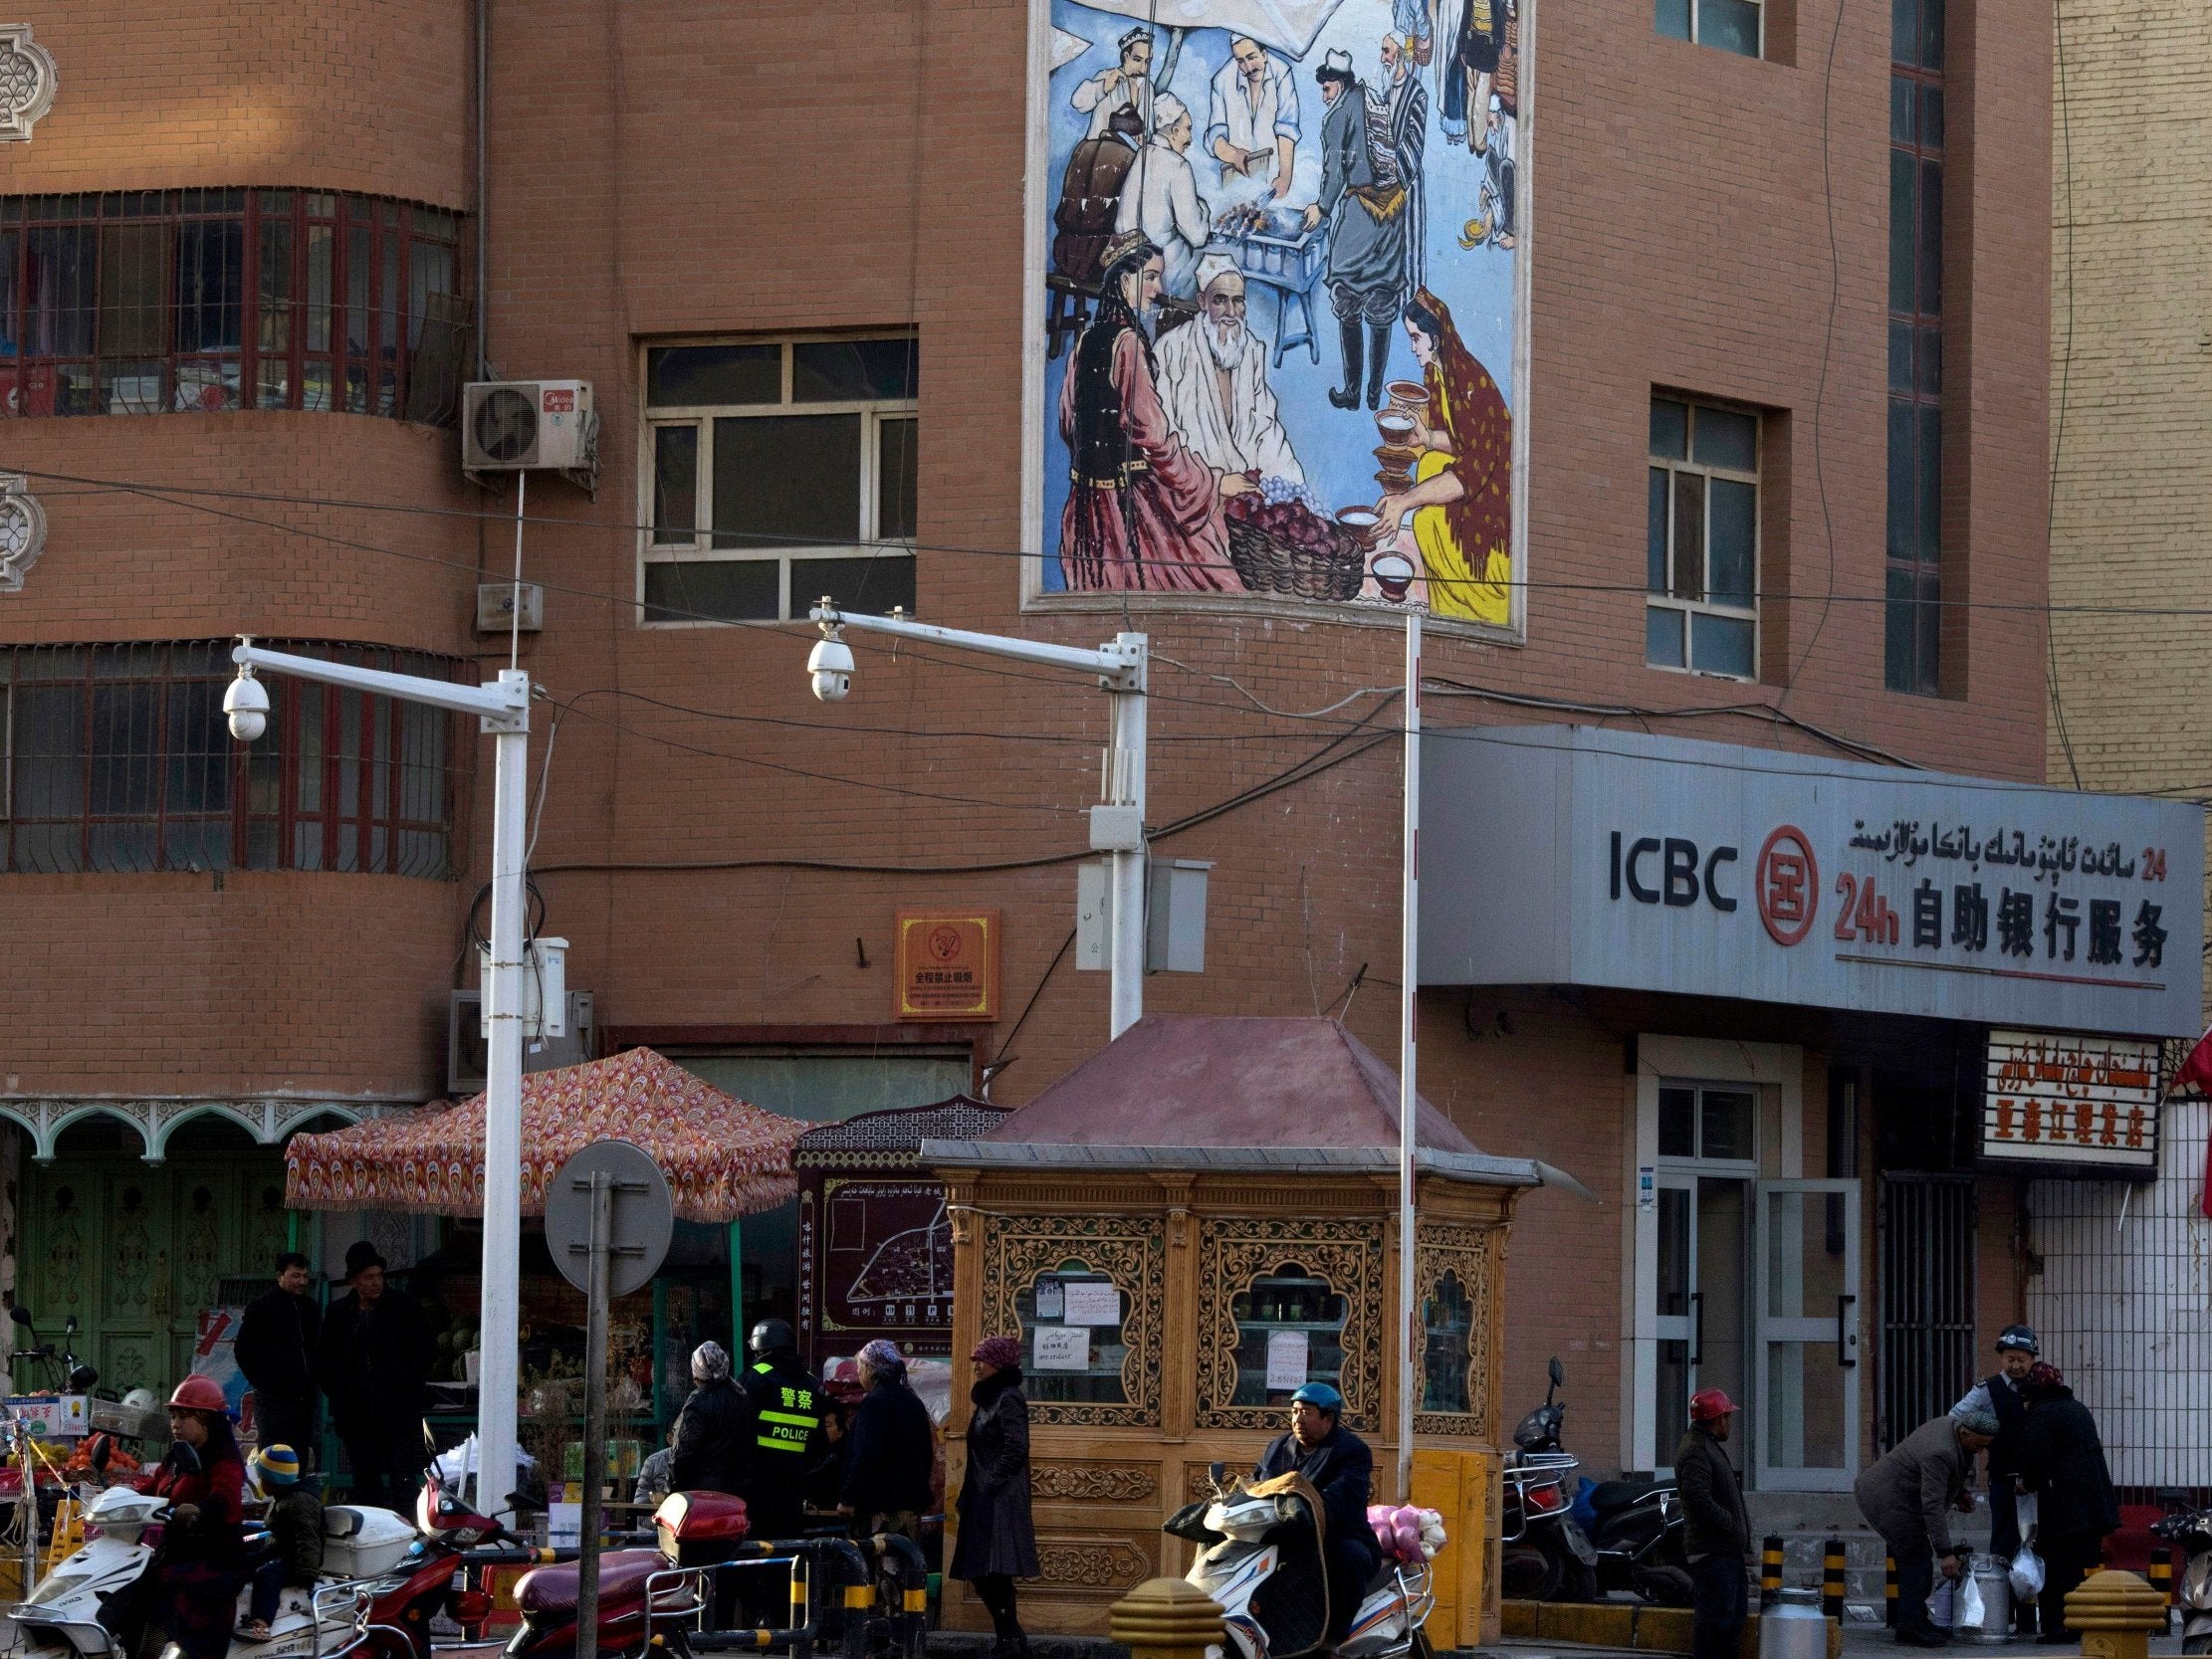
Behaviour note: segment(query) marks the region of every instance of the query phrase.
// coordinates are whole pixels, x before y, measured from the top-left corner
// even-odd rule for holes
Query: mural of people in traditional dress
[[[1046,211],[1032,227],[1045,269],[1043,375],[1041,594],[1146,591],[1374,605],[1421,601],[1438,618],[1506,630],[1518,626],[1513,419],[1524,390],[1514,383],[1516,262],[1521,256],[1519,0],[1032,0],[1043,46]]]

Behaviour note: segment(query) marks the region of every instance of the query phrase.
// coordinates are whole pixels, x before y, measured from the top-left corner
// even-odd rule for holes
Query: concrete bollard
[[[2152,1588],[2171,1601],[2173,1588],[2173,1568],[2171,1548],[2160,1546],[2153,1549],[2151,1554],[2148,1578]]]
[[[2066,1598],[2066,1628],[2081,1635],[2083,1654],[2089,1659],[2146,1659],[2149,1636],[2167,1629],[2166,1600],[2138,1574],[2108,1569],[2094,1574]]]
[[[1825,1616],[1839,1621],[1843,1616],[1846,1591],[1847,1550],[1843,1539],[1830,1538],[1823,1543],[1822,1607]]]
[[[1762,1611],[1774,1605],[1782,1588],[1784,1555],[1784,1540],[1779,1536],[1770,1535],[1762,1540],[1759,1581],[1760,1591],[1760,1606]]]
[[[1206,1648],[1226,1643],[1221,1607],[1185,1578],[1157,1577],[1142,1583],[1110,1608],[1110,1638],[1130,1648],[1133,1659],[1205,1659]]]

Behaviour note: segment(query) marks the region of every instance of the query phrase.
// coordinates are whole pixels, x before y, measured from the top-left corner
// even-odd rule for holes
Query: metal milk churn
[[[2008,1563],[1991,1555],[1979,1554],[1971,1557],[1972,1576],[1983,1603],[1983,1621],[1978,1627],[1964,1628],[1955,1632],[1959,1639],[1988,1643],[2003,1643],[2009,1639],[2013,1618],[2013,1596]]]
[[[1820,1609],[1817,1591],[1791,1588],[1782,1590],[1775,1604],[1759,1615],[1759,1659],[1828,1659],[1828,1621]]]

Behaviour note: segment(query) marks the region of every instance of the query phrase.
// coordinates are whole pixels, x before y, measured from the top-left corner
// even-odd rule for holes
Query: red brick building
[[[1062,75],[1054,18],[1017,3],[704,7],[663,0],[264,8],[33,2],[22,13],[55,66],[52,107],[0,155],[0,290],[20,364],[0,454],[46,511],[44,555],[0,605],[18,738],[1,909],[15,971],[0,1030],[0,1094],[19,1125],[17,1282],[85,1310],[111,1372],[158,1373],[211,1276],[248,1273],[285,1229],[269,1143],[316,1113],[394,1109],[446,1094],[450,993],[466,986],[490,796],[473,732],[278,688],[277,734],[241,761],[214,714],[235,633],[490,675],[509,641],[477,626],[478,588],[511,570],[514,489],[463,480],[454,423],[464,379],[590,381],[599,423],[597,494],[533,477],[522,560],[545,611],[520,653],[538,683],[533,879],[605,1046],[649,1041],[774,1108],[819,1116],[941,1098],[993,1071],[994,1098],[1022,1101],[1104,1041],[1106,980],[1069,959],[1106,710],[1089,685],[936,651],[861,648],[851,699],[815,704],[802,674],[815,567],[779,548],[913,561],[861,574],[932,622],[1087,644],[1129,627],[1152,638],[1150,828],[1158,856],[1212,861],[1204,973],[1150,976],[1149,1008],[1225,1014],[1333,1012],[1387,1056],[1397,1020],[1400,630],[1388,605],[1054,590],[1044,471],[1048,222],[1062,184],[1043,124],[1128,22],[1101,12]],[[1511,627],[1436,622],[1426,656],[1431,726],[1595,725],[1838,761],[1883,758],[2016,783],[2043,779],[2049,18],[2018,0],[1951,0],[1946,26],[1821,4],[1605,0],[1556,19],[1512,11],[1519,222],[1504,310],[1518,443]],[[1776,1174],[1856,1178],[1873,1201],[1883,1168],[1965,1177],[1971,1134],[1912,1130],[1979,1119],[1978,1040],[1965,1027],[1741,998],[1443,980],[1423,994],[1424,1090],[1486,1149],[1561,1163],[1606,1199],[1529,1198],[1512,1267],[1508,1391],[1535,1395],[1549,1353],[1568,1358],[1571,1437],[1594,1466],[1664,1464],[1672,1430],[1636,1411],[1663,1339],[1635,1306],[1637,1080],[1760,1090]],[[1956,1297],[1888,1336],[1875,1250],[1859,1315],[1867,1345],[1943,1343],[1944,1372],[1880,1397],[1919,1411],[2017,1311],[2003,1182],[1955,1214]],[[964,1026],[893,1018],[894,913],[995,909],[1003,957],[995,1018]],[[834,404],[863,485],[842,533],[818,531],[807,479],[772,490],[776,440],[714,413],[757,371],[753,410]],[[1706,489],[1737,504],[1748,576],[1668,562]],[[1678,612],[1712,613],[1720,672],[1683,673]],[[1189,30],[1171,85],[1201,104],[1217,30]],[[1748,461],[1704,463],[1698,423],[1749,436]],[[1321,342],[1283,374],[1334,370],[1333,317],[1314,289]],[[753,1247],[762,1310],[780,1295],[767,1235]],[[137,1261],[166,1253],[201,1276],[178,1291]],[[2174,955],[2194,959],[2195,906],[2174,905]],[[1475,211],[1438,183],[1432,221]]]

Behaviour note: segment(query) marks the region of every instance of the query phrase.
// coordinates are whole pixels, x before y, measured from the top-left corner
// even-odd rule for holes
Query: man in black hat
[[[418,1302],[385,1283],[386,1264],[372,1243],[364,1240],[349,1246],[344,1260],[349,1294],[332,1303],[324,1319],[318,1356],[318,1369],[333,1424],[343,1444],[352,1473],[352,1502],[389,1508],[404,1517],[411,1513],[414,1489],[425,1463],[422,1439],[424,1389],[433,1356],[433,1342]]]

